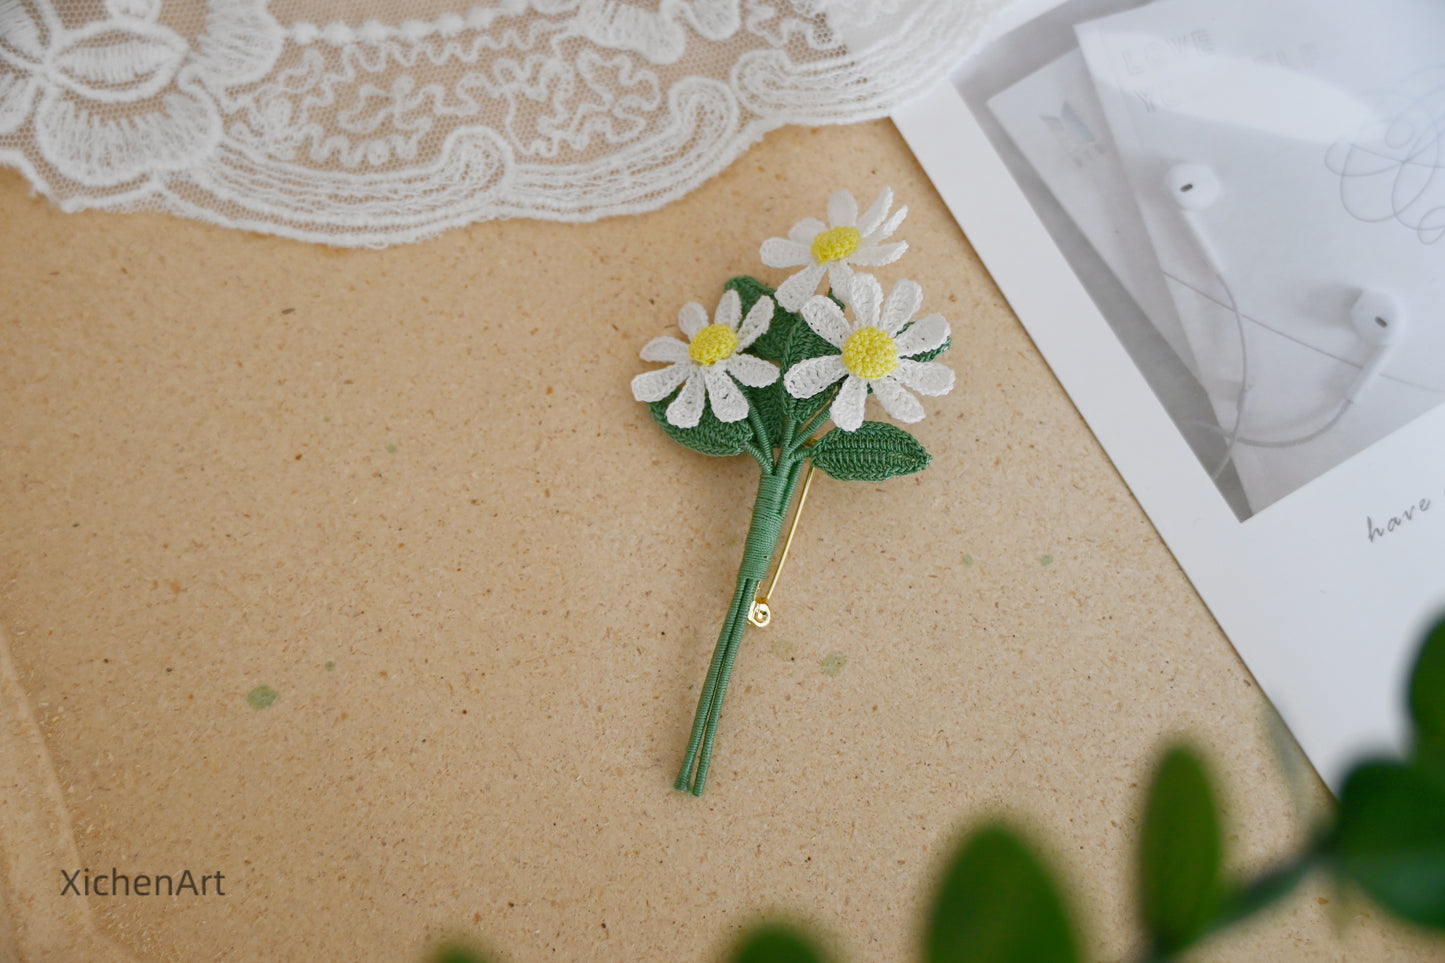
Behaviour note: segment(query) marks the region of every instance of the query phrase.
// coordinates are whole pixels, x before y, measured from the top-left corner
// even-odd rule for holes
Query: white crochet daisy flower
[[[793,226],[787,238],[771,238],[763,243],[759,254],[766,265],[777,268],[800,267],[804,268],[787,279],[776,291],[778,303],[790,311],[796,311],[815,291],[826,272],[833,290],[841,292],[853,273],[853,266],[876,267],[894,263],[907,249],[907,242],[881,243],[897,229],[907,214],[906,204],[889,216],[892,199],[891,189],[885,187],[872,205],[860,218],[856,201],[849,191],[837,191],[830,199],[828,205],[828,225],[814,218],[805,218]]]
[[[887,413],[900,422],[913,423],[925,417],[922,405],[909,391],[928,396],[944,395],[954,386],[955,374],[947,367],[934,361],[918,361],[911,357],[940,347],[950,335],[949,324],[936,312],[908,324],[922,302],[921,286],[906,279],[896,283],[884,303],[881,286],[874,276],[857,273],[840,292],[855,317],[851,324],[831,298],[815,295],[802,306],[802,316],[813,331],[841,352],[803,360],[787,370],[783,385],[794,398],[807,398],[846,378],[829,411],[834,424],[846,431],[855,431],[861,426],[870,387]]]
[[[705,407],[705,396],[718,420],[731,423],[748,418],[749,402],[735,382],[751,387],[764,387],[775,382],[780,374],[775,364],[742,352],[767,332],[775,309],[771,297],[760,297],[743,320],[738,292],[731,290],[725,291],[715,311],[714,322],[709,325],[704,307],[692,301],[679,311],[678,324],[690,343],[671,337],[656,337],[641,349],[642,360],[668,362],[670,366],[636,376],[631,383],[635,399],[646,403],[660,401],[682,384],[682,390],[666,410],[666,420],[675,427],[690,428],[698,426]]]

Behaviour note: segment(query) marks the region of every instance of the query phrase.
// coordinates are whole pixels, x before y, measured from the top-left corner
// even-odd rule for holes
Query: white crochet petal
[[[784,385],[789,394],[796,398],[807,398],[815,395],[848,374],[840,356],[830,355],[803,360],[791,367],[784,376]]]
[[[812,243],[816,236],[827,229],[827,225],[815,218],[810,217],[798,221],[789,232],[789,239],[801,245],[806,249],[810,249]]]
[[[861,217],[857,226],[861,235],[868,237],[882,224],[892,203],[892,192],[890,187],[884,187],[880,192],[877,198],[867,211]]]
[[[749,404],[746,397],[733,379],[724,371],[714,365],[703,368],[703,377],[709,402],[715,415],[720,421],[729,423],[739,421],[748,417]]]
[[[835,347],[841,350],[854,330],[842,312],[832,300],[826,297],[815,295],[804,304],[801,313],[808,326],[819,336]]]
[[[854,272],[849,264],[845,261],[835,261],[827,264],[830,292],[841,297],[841,292],[847,290]]]
[[[807,265],[814,263],[809,244],[781,238],[771,238],[763,242],[760,251],[760,258],[767,267],[783,268]]]
[[[921,403],[891,377],[872,382],[873,392],[886,412],[897,421],[910,424],[924,419],[925,413]]]
[[[862,247],[849,258],[855,264],[862,267],[876,267],[890,264],[898,260],[906,251],[909,245],[905,242],[895,242],[891,243]]]
[[[635,400],[649,403],[662,400],[686,379],[691,369],[691,365],[675,364],[665,368],[651,371],[638,375],[632,379],[631,386]]]
[[[834,193],[830,198],[828,204],[828,218],[831,226],[836,227],[846,226],[856,227],[858,219],[858,205],[852,194],[846,190],[841,190]]]
[[[640,352],[641,360],[659,362],[682,363],[690,363],[689,346],[678,339],[668,336],[651,339]]]
[[[763,295],[750,309],[739,330],[739,338],[735,351],[744,351],[760,337],[768,331],[775,311],[775,306],[771,298]]]
[[[908,210],[907,205],[902,205],[875,232],[871,232],[866,239],[871,242],[881,241],[892,235],[898,228],[906,217]]]
[[[879,326],[883,296],[881,286],[875,276],[856,272],[851,281],[846,299],[853,312],[857,328]]]
[[[950,336],[950,326],[940,314],[931,314],[916,321],[895,338],[899,355],[905,358],[937,348]]]
[[[936,362],[920,362],[905,358],[899,360],[899,366],[892,376],[901,384],[925,396],[940,396],[949,392],[955,385],[955,374],[950,368]]]
[[[686,373],[686,382],[678,396],[666,409],[666,418],[669,423],[677,427],[688,428],[697,427],[704,409],[705,390],[703,373],[695,367],[689,367]]]
[[[741,317],[741,304],[739,294],[734,290],[729,289],[725,291],[720,299],[714,315],[714,322],[727,327],[737,333]]]
[[[690,341],[708,324],[708,319],[705,309],[698,302],[687,302],[679,312],[678,319],[679,328],[687,335]]]
[[[789,311],[797,311],[809,297],[815,293],[818,285],[826,270],[822,265],[812,264],[788,278],[777,289],[775,293],[779,304]]]
[[[907,279],[901,279],[893,287],[884,303],[880,326],[890,336],[896,335],[917,311],[922,302],[922,288],[917,283]]]
[[[750,387],[765,387],[774,383],[779,377],[779,368],[770,362],[752,355],[738,354],[718,363],[717,367],[725,367],[726,371],[741,383]]]
[[[850,374],[830,408],[830,416],[837,427],[849,432],[856,431],[863,421],[869,382]]]

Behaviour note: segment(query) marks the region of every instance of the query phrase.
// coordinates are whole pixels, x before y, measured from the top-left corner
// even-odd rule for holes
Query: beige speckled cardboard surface
[[[983,815],[1004,812],[1039,834],[1068,876],[1094,958],[1117,959],[1129,951],[1129,861],[1146,761],[1168,735],[1188,731],[1210,746],[1227,794],[1235,866],[1254,869],[1301,839],[1296,807],[1270,745],[1262,697],[1004,303],[890,123],[776,132],[696,193],[650,215],[583,225],[493,222],[388,251],[338,251],[153,215],[61,215],[12,172],[0,173],[0,547],[0,615],[12,656],[0,815],[11,957],[92,961],[111,942],[136,961],[415,960],[440,932],[477,933],[510,961],[708,961],[759,911],[784,910],[816,926],[849,961],[910,960],[929,879],[949,838]],[[671,443],[627,392],[643,342],[668,330],[685,300],[714,303],[729,275],[759,272],[758,242],[820,209],[835,186],[870,196],[887,183],[909,204],[907,273],[953,324],[958,391],[931,403],[917,434],[936,456],[925,474],[880,485],[817,483],[770,629],[749,634],[735,672],[706,797],[671,791],[714,637],[729,600],[756,479],[751,460],[708,461]],[[1378,920],[1374,910],[1315,888],[1201,959],[1439,960],[1443,951]],[[225,896],[62,897],[72,858],[93,872],[224,874]],[[261,684],[279,694],[265,709],[246,699]],[[1306,805],[1325,798],[1311,777]]]

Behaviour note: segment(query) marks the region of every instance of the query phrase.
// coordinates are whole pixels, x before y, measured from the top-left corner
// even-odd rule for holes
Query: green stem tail
[[[761,475],[742,561],[739,567],[734,596],[716,645],[700,698],[683,764],[674,785],[675,789],[700,796],[704,789],[724,697],[759,584],[767,575],[799,477],[802,459],[784,452],[772,472]]]

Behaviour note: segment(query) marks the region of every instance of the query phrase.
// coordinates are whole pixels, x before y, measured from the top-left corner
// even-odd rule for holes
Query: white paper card
[[[1445,300],[1445,172],[1431,169],[1442,146],[1440,122],[1445,113],[1445,7],[1431,0],[1397,0],[1328,4],[1302,0],[1166,0],[1080,26],[1079,39],[1125,167],[1219,422],[1230,432],[1240,422],[1232,457],[1254,511],[1266,507],[1445,399],[1445,326],[1430,316]],[[1366,291],[1380,291],[1401,314],[1387,358],[1353,328],[1350,307]],[[1182,163],[1206,167],[1220,183],[1219,199],[1207,209],[1183,214],[1163,187],[1169,168]],[[1356,389],[1362,370],[1378,359],[1380,371],[1367,388]],[[1220,262],[1219,277],[1200,253],[1200,236]]]
[[[1171,0],[1139,8],[1128,0],[1069,0],[970,58],[947,86],[898,113],[895,120],[1011,304],[1240,654],[1326,781],[1336,788],[1348,767],[1366,752],[1399,748],[1405,729],[1403,687],[1420,634],[1445,608],[1445,407],[1445,326],[1433,307],[1445,304],[1445,175],[1422,161],[1445,119],[1445,7],[1431,0],[1343,0],[1331,3]],[[1081,45],[1119,164],[1114,173],[1068,174],[1058,151],[1025,131],[1030,111],[1063,119],[1048,93]],[[1381,288],[1408,308],[1409,332],[1354,404],[1340,405],[1375,356],[1348,319],[1361,290]],[[1201,227],[1239,304],[1238,315],[1165,185],[1168,170],[1181,162],[1206,164],[1224,187]],[[1311,441],[1274,449],[1227,443],[1245,383],[1241,436],[1264,442],[1310,433],[1344,407],[1336,424]],[[1148,293],[1148,273],[1164,290],[1199,376],[1163,345],[1171,339],[1167,314]],[[1093,132],[1097,123],[1076,106],[1074,115]],[[1106,238],[1121,229],[1135,241]]]

